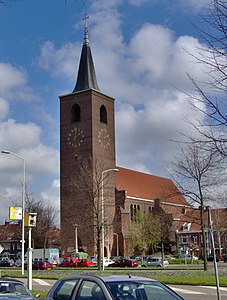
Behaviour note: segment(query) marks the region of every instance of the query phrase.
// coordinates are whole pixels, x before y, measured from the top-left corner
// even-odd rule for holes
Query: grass
[[[164,269],[160,268],[126,268],[122,269],[110,268],[106,268],[104,272],[106,274],[130,274],[139,276],[143,276],[153,278],[167,284],[186,285],[215,285],[215,275],[213,269],[207,271],[203,271],[202,269],[181,266],[181,268],[173,268],[170,266]],[[75,269],[67,268],[63,269],[57,268],[51,271],[33,271],[33,278],[52,279],[56,279],[64,277],[84,273],[103,275],[103,271],[99,271],[95,268]],[[21,269],[5,269],[7,268],[1,270],[2,276],[7,277],[26,277],[27,274],[24,276],[21,275]],[[219,278],[220,286],[227,287],[227,268],[219,268]],[[48,291],[35,291],[35,290],[31,292],[33,295],[40,294],[40,299],[44,299]]]
[[[169,267],[164,269],[160,268],[126,268],[122,269],[110,268],[106,268],[104,272],[106,274],[129,274],[154,278],[162,282],[169,284],[197,285],[215,285],[215,275],[213,270],[204,271],[201,269],[191,269],[189,268],[173,269]],[[75,269],[70,269],[68,268],[64,269],[56,268],[55,270],[49,271],[33,271],[33,278],[52,279],[56,279],[64,277],[83,273],[98,274],[103,274],[103,271],[99,271],[95,268]],[[27,277],[21,275],[21,269],[2,269],[1,272],[3,277]],[[223,268],[219,270],[219,278],[221,286],[227,286],[227,268]]]

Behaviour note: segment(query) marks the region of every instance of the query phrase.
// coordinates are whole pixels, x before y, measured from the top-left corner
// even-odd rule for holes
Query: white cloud
[[[81,49],[81,45],[79,44],[70,43],[66,44],[60,48],[56,50],[54,43],[50,41],[46,41],[41,48],[41,53],[40,57],[36,60],[36,64],[41,68],[45,70],[54,77],[60,76],[64,76],[71,79],[75,77],[75,71],[77,67],[76,63],[79,57]]]
[[[26,73],[23,71],[16,68],[9,64],[1,63],[0,64],[0,76],[1,80],[0,85],[0,93],[3,94],[10,90],[11,89],[16,87],[20,87],[20,86],[25,84],[27,80]]]
[[[3,119],[8,115],[9,111],[9,107],[8,103],[4,98],[0,97],[0,120]]]
[[[1,96],[3,96],[9,101],[13,100],[14,101],[18,101],[29,102],[37,98],[37,95],[34,94],[33,89],[31,89],[28,85],[28,80],[26,71],[24,69],[15,67],[10,64],[2,63],[0,61],[0,79],[1,77],[0,86],[0,92]]]

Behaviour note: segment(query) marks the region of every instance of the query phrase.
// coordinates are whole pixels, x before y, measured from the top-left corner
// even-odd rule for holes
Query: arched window
[[[107,111],[105,106],[103,104],[100,108],[100,122],[106,123],[107,125]]]
[[[136,216],[137,210],[136,209],[136,205],[134,205],[134,219],[136,222]]]
[[[79,105],[77,104],[76,104],[72,107],[71,114],[71,122],[80,122],[81,120],[81,110]]]
[[[130,206],[130,214],[131,222],[135,221],[134,220],[133,207],[132,203]]]

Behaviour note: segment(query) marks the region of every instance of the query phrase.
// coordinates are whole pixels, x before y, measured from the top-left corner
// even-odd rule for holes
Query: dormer
[[[183,227],[183,231],[190,231],[192,223],[189,223],[185,222],[182,227]]]

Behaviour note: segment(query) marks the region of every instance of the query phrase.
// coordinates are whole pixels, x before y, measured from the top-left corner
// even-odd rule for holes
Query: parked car
[[[111,264],[115,263],[114,262],[114,260],[111,260],[107,258],[105,258],[104,262],[104,266],[107,267]],[[102,263],[102,258],[101,260],[101,265]]]
[[[108,267],[138,267],[138,261],[135,261],[131,259],[122,259],[118,260],[108,265]]]
[[[23,282],[20,281],[15,279],[8,278],[4,277],[6,278],[1,277],[0,280],[0,299],[9,300],[13,299],[16,300],[34,300],[34,298]]]
[[[83,259],[78,260],[77,258],[72,258],[71,260],[70,267],[83,268],[88,267],[94,267],[94,262],[93,264],[92,260],[83,258]]]
[[[49,270],[53,269],[53,264],[47,261],[37,260],[36,260],[32,262],[32,269],[35,270]],[[26,270],[28,268],[28,264],[27,263],[24,266]]]
[[[90,259],[94,264],[94,266],[97,266],[97,258],[95,256],[91,256]]]
[[[46,300],[57,300],[61,299],[76,300],[81,299],[92,300],[96,299],[103,300],[107,299],[108,300],[128,299],[139,300],[149,299],[182,300],[183,298],[171,289],[165,285],[156,280],[144,277],[132,276],[109,275],[99,276],[80,274],[82,275],[61,278],[55,283],[46,296]]]
[[[147,257],[143,262],[141,266],[144,267],[154,266],[159,267],[165,267],[169,265],[169,264],[168,260],[164,260],[164,264],[162,261],[162,258],[158,257]]]
[[[61,267],[69,267],[70,265],[70,258],[64,258],[58,266]]]
[[[214,260],[214,255],[213,254],[209,254],[207,257],[207,261],[209,261],[213,262]],[[219,257],[216,256],[216,262],[219,262]]]
[[[7,260],[0,260],[0,267],[10,267],[11,265],[9,261]]]

